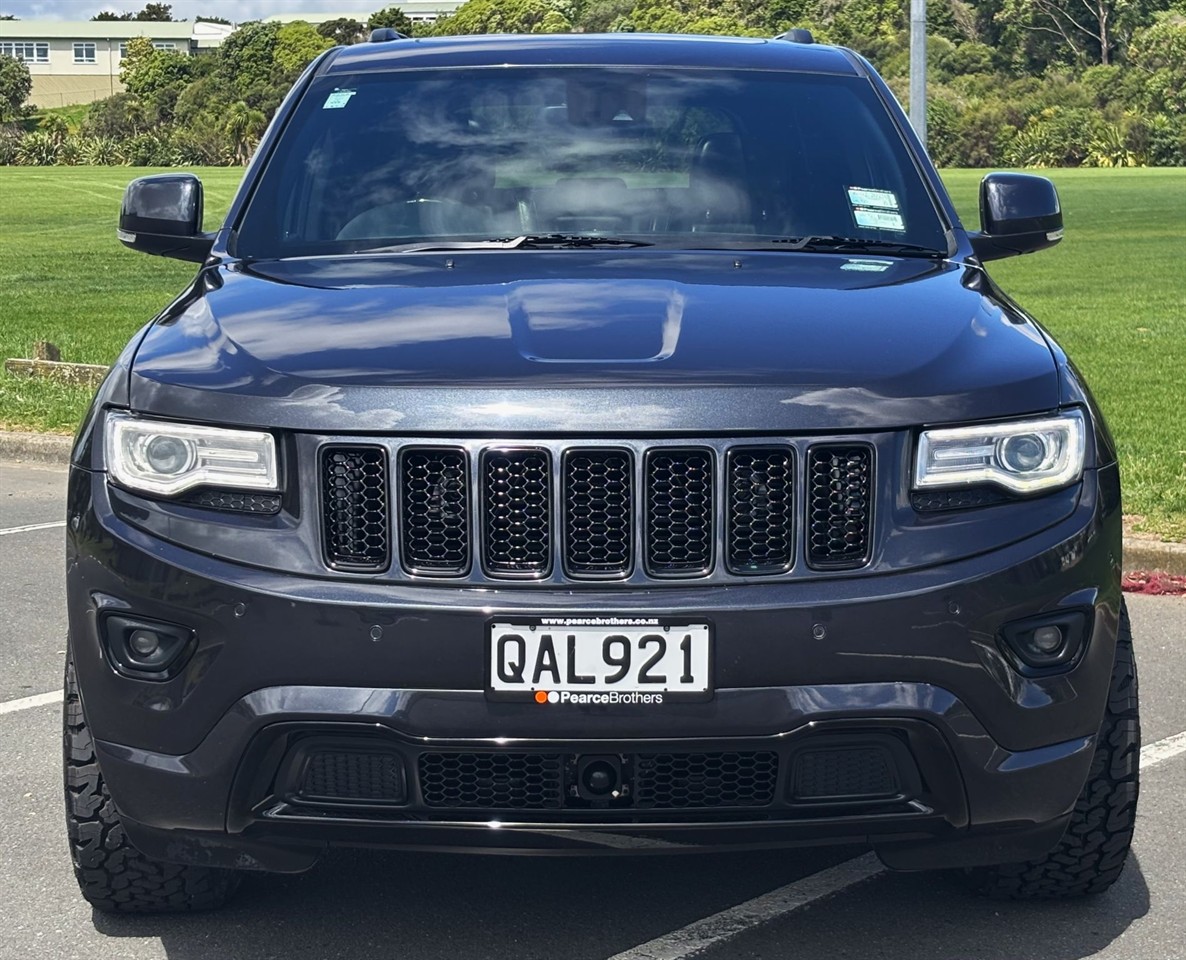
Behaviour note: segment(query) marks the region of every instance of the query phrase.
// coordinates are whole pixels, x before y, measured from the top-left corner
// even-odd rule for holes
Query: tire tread
[[[1123,870],[1132,843],[1139,789],[1140,731],[1137,676],[1129,617],[1122,604],[1115,657],[1108,699],[1088,779],[1077,801],[1067,829],[1060,842],[1047,856],[1026,862],[968,869],[963,874],[976,892],[995,899],[1061,899],[1102,893],[1114,884]]]
[[[239,875],[233,871],[199,866],[167,863],[145,857],[130,844],[99,769],[90,732],[84,716],[72,659],[69,655],[66,662],[63,731],[65,806],[67,828],[74,869],[83,897],[94,907],[103,912],[150,913],[197,911],[219,908],[228,900],[239,884]]]

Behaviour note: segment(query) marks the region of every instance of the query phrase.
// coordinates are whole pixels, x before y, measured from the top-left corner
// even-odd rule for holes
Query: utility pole
[[[911,0],[910,15],[910,82],[909,117],[912,126],[925,148],[927,142],[926,131],[926,106],[927,102],[926,81],[927,58],[926,13],[926,0]]]

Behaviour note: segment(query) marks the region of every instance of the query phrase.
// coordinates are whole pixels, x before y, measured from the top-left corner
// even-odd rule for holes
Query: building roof
[[[17,40],[58,39],[85,40],[101,39],[122,40],[140,36],[160,40],[190,40],[196,24],[185,22],[130,21],[15,20],[11,21],[0,21],[0,38]]]
[[[275,22],[286,23],[298,21],[303,21],[315,25],[338,19],[352,19],[361,23],[365,24],[374,10],[356,10],[354,11],[317,12],[290,12],[272,14],[262,18],[262,22]]]
[[[378,8],[372,6],[353,11],[275,13],[263,18],[264,22],[285,22],[304,21],[314,25],[338,19],[351,19],[365,24],[376,9],[384,9],[388,6],[395,6],[408,15],[443,15],[453,13],[463,4],[465,0],[399,0],[399,2],[382,5]]]

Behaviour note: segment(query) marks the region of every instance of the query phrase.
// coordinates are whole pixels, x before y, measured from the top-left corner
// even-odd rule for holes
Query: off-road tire
[[[1097,894],[1107,890],[1121,875],[1131,846],[1139,789],[1140,736],[1137,675],[1133,653],[1130,623],[1126,608],[1122,605],[1115,659],[1106,710],[1087,782],[1075,806],[1068,828],[1057,847],[1044,857],[1026,862],[968,869],[963,875],[976,892],[997,899],[1055,899]]]
[[[167,863],[146,858],[129,843],[97,763],[92,738],[83,713],[72,659],[68,654],[65,675],[63,731],[66,820],[74,870],[83,896],[94,908],[106,912],[139,913],[181,912],[213,909],[223,905],[239,885],[239,875],[234,871]]]

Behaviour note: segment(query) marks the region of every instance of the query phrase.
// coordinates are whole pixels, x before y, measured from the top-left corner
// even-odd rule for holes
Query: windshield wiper
[[[440,252],[475,250],[617,247],[641,247],[654,245],[649,241],[609,236],[552,233],[548,234],[528,234],[510,238],[495,238],[467,241],[424,241],[362,249],[355,252],[364,254],[377,253]]]
[[[819,251],[883,253],[893,255],[943,258],[948,252],[916,244],[906,243],[891,240],[858,238],[831,235],[821,236],[773,238],[761,242],[784,247],[791,250]]]

